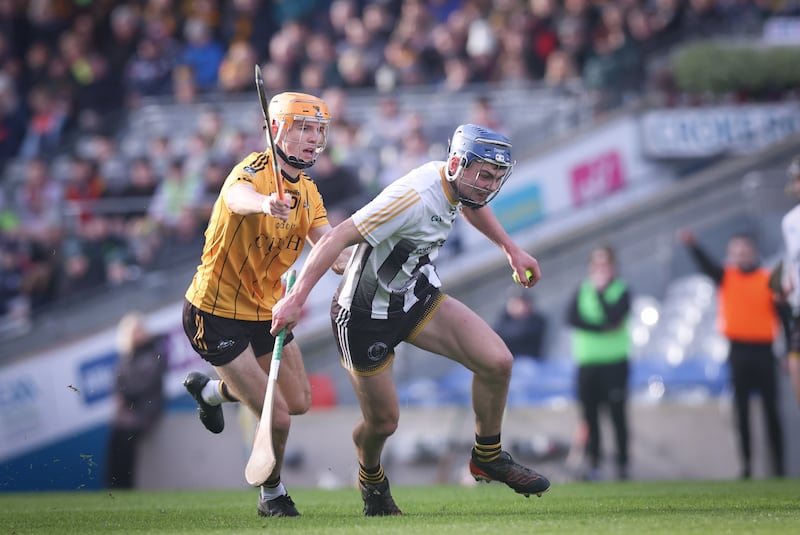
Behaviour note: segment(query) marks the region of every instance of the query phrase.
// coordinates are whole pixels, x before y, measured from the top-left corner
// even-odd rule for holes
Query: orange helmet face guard
[[[324,150],[327,144],[330,115],[328,107],[322,99],[309,94],[293,92],[285,92],[274,96],[269,105],[269,113],[271,120],[278,124],[278,131],[275,136],[276,148],[279,156],[292,166],[301,169],[308,168],[314,164],[318,155]]]

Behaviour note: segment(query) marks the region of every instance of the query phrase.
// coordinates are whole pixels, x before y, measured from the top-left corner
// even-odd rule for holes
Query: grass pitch
[[[399,535],[442,534],[666,534],[800,534],[800,479],[739,481],[587,483],[557,483],[544,497],[526,499],[498,483],[473,487],[443,486],[393,487],[393,495],[405,514],[401,517],[364,518],[359,491],[354,488],[335,490],[289,489],[303,517],[297,518],[263,518],[256,516],[256,491],[139,491],[0,494],[0,534],[98,534],[127,533],[209,535],[214,534],[285,533]]]

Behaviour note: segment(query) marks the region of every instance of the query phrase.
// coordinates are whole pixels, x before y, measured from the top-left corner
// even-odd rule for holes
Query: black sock
[[[500,434],[489,436],[480,436],[476,435],[475,444],[472,450],[473,458],[479,462],[485,463],[493,461],[498,458],[501,451],[501,445]]]
[[[363,465],[359,465],[359,478],[362,482],[374,485],[380,484],[386,479],[384,471],[380,464],[372,468],[365,468]]]

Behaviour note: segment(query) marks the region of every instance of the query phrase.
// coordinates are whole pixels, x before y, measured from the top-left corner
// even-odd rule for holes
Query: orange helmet
[[[326,147],[328,134],[328,125],[330,121],[330,115],[328,107],[322,99],[309,94],[294,92],[286,92],[275,95],[271,100],[268,108],[270,119],[278,124],[278,132],[275,137],[277,151],[280,157],[295,167],[304,169],[313,165],[317,157]],[[315,123],[316,139],[313,143],[313,150],[310,160],[301,158],[297,156],[288,156],[281,145],[296,144],[298,148],[298,154],[302,153],[303,146],[312,144],[303,138],[290,139],[290,132],[295,121],[303,121],[303,126],[307,123]],[[299,133],[308,129],[303,128],[293,131]]]

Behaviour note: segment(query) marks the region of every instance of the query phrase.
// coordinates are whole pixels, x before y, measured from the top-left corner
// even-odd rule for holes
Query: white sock
[[[272,489],[263,485],[260,488],[260,492],[262,497],[267,500],[271,500],[280,496],[288,494],[287,492],[282,482]]]
[[[209,380],[207,384],[202,388],[201,395],[205,402],[211,405],[218,405],[225,401],[220,391],[220,380]]]

